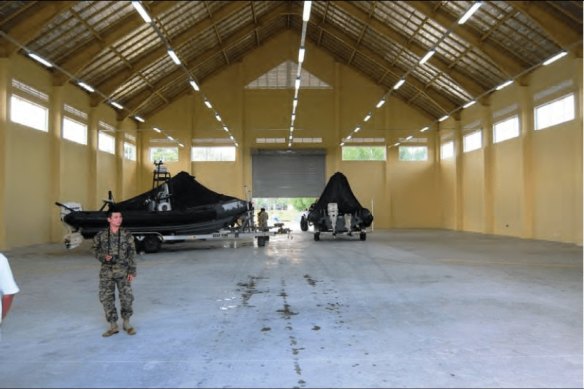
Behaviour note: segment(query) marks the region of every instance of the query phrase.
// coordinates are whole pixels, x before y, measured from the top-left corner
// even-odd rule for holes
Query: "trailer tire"
[[[265,238],[262,236],[258,236],[257,239],[258,247],[264,247],[265,245]]]
[[[314,239],[315,241],[319,241],[320,239],[320,234],[319,232],[315,232],[314,235]]]
[[[146,235],[144,238],[142,243],[144,251],[147,253],[155,253],[159,251],[161,246],[161,242],[159,238],[155,235]]]

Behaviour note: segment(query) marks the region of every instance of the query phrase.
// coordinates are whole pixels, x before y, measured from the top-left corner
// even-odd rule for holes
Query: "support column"
[[[61,135],[62,134],[63,108],[63,100],[64,86],[60,86],[54,85],[50,102],[49,119],[50,155],[49,176],[51,177],[50,186],[51,203],[58,201],[62,201],[61,196],[61,183],[63,175],[63,143]],[[60,216],[59,212],[51,212],[51,219],[50,234],[52,242],[59,242],[63,236],[63,228],[60,220]]]
[[[534,235],[534,189],[533,166],[533,148],[532,143],[533,139],[532,135],[534,127],[533,112],[533,104],[531,100],[531,94],[527,85],[521,85],[517,87],[520,110],[520,137],[521,159],[522,185],[522,229],[521,238],[531,239]]]
[[[454,120],[455,128],[454,137],[455,177],[455,229],[458,231],[464,231],[464,213],[463,168],[463,148],[462,125],[460,120]]]
[[[328,166],[327,173],[330,177],[331,174],[340,170],[340,162],[342,159],[342,150],[339,145],[342,137],[341,125],[342,127],[341,118],[341,109],[342,111],[341,102],[341,64],[335,61],[333,66],[334,66],[335,87],[333,89],[334,106],[333,131],[335,142],[333,152],[330,157],[327,158],[327,162],[331,162],[334,166]],[[328,179],[328,177],[325,177],[325,184]]]
[[[123,145],[124,141],[125,128],[122,126],[116,126],[115,139],[116,182],[116,193],[115,197],[116,201],[121,201],[126,198],[124,184],[125,180],[124,167],[124,149]]]
[[[98,204],[97,194],[98,160],[98,155],[97,151],[98,145],[98,116],[96,107],[91,106],[89,110],[88,119],[87,155],[88,157],[88,173],[86,185],[87,185],[88,193],[87,204],[84,206],[88,209],[95,209],[101,207],[101,204]]]
[[[0,58],[0,125],[2,129],[0,132],[0,249],[4,250],[8,248],[6,237],[6,217],[5,210],[7,206],[6,201],[6,193],[8,185],[7,180],[7,175],[8,163],[7,156],[9,144],[8,140],[10,136],[8,128],[8,114],[7,110],[8,104],[8,93],[10,74],[9,62],[8,58]]]
[[[483,164],[484,199],[484,205],[483,209],[484,215],[483,232],[491,235],[494,231],[494,178],[494,162],[492,128],[492,121],[490,105],[483,105],[481,121],[482,121]]]

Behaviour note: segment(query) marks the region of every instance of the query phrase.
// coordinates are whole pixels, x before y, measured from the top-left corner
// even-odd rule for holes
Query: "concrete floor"
[[[11,313],[2,326],[3,337],[0,347],[0,387],[330,387],[583,387],[582,246],[448,231],[420,230],[394,230],[369,233],[367,241],[323,238],[315,243],[310,233],[293,233],[293,239],[273,238],[264,248],[243,240],[237,244],[204,242],[164,246],[164,251],[138,257],[138,277],[134,284],[136,337],[121,333],[107,339],[100,336],[107,326],[97,296],[98,263],[93,259],[88,242],[71,252],[58,244],[32,246],[6,252],[22,292],[17,295]]]

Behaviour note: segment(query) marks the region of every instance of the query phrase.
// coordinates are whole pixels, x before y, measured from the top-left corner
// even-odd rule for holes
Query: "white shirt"
[[[19,288],[15,282],[7,259],[4,255],[0,253],[0,322],[1,324],[2,301],[1,297],[5,295],[15,294],[19,292]]]

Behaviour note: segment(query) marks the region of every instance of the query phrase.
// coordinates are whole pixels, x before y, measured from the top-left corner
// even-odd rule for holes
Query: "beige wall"
[[[547,68],[538,69],[523,81],[525,86],[513,85],[492,95],[422,135],[415,132],[433,120],[394,96],[380,109],[373,108],[384,91],[367,79],[308,43],[304,68],[333,87],[326,90],[300,89],[295,137],[323,137],[323,144],[304,144],[302,148],[317,148],[326,150],[326,176],[340,170],[345,174],[362,205],[373,210],[376,228],[445,228],[582,244],[582,61],[568,57]],[[179,162],[166,164],[172,174],[187,171],[212,190],[245,199],[251,189],[251,157],[253,149],[262,147],[254,141],[259,137],[287,137],[294,90],[247,90],[244,86],[283,61],[296,59],[299,40],[291,31],[273,38],[239,62],[206,80],[201,87],[239,143],[235,162],[191,163],[189,154],[193,138],[224,138],[225,134],[210,110],[203,105],[201,95],[189,89],[172,103],[137,127],[133,120],[116,121],[116,112],[106,104],[90,108],[88,95],[75,86],[54,87],[49,72],[19,55],[0,61],[0,102],[10,96],[10,80],[14,77],[50,95],[51,118],[49,134],[11,123],[0,108],[2,131],[0,138],[2,178],[0,182],[1,220],[0,249],[61,240],[63,229],[60,225],[55,201],[79,201],[87,209],[97,209],[111,189],[116,200],[125,199],[151,188],[153,166],[149,159],[150,140],[162,137],[151,129],[156,125],[183,143]],[[389,146],[385,162],[342,162],[340,142],[370,110],[375,114],[364,126],[358,137],[385,137],[387,146],[412,133],[428,139],[429,160],[424,162],[399,162],[397,148]],[[492,113],[517,103],[523,126],[520,138],[493,145],[487,135],[482,149],[441,161],[438,154],[442,135],[452,136],[459,150],[463,126],[477,120],[489,129],[494,119]],[[578,94],[577,120],[537,132],[532,130],[533,95],[567,79],[573,80],[572,90]],[[62,103],[68,103],[89,114],[90,138],[87,147],[59,139]],[[97,151],[97,123],[100,119],[118,128],[116,156]],[[120,156],[125,132],[137,137],[138,162],[126,161]]]
[[[582,244],[582,61],[569,56],[548,67],[539,68],[522,81],[521,86],[516,83],[500,91],[495,92],[486,99],[461,113],[459,123],[453,123],[454,119],[450,119],[445,126],[464,128],[466,124],[479,120],[483,131],[483,141],[487,140],[482,149],[462,154],[453,159],[440,161],[440,177],[443,208],[454,209],[459,205],[462,215],[462,225],[458,227],[453,214],[443,214],[443,227],[479,232]],[[535,106],[570,93],[576,93],[576,119],[538,131],[534,130],[533,110]],[[520,119],[521,133],[519,137],[495,144],[490,141],[493,123],[508,117],[516,113]],[[492,116],[514,105],[518,106],[515,110],[499,117]],[[547,96],[536,98],[543,91],[551,91]],[[567,85],[557,90],[557,85]],[[463,137],[458,134],[457,143]],[[462,195],[457,199],[458,190]]]

